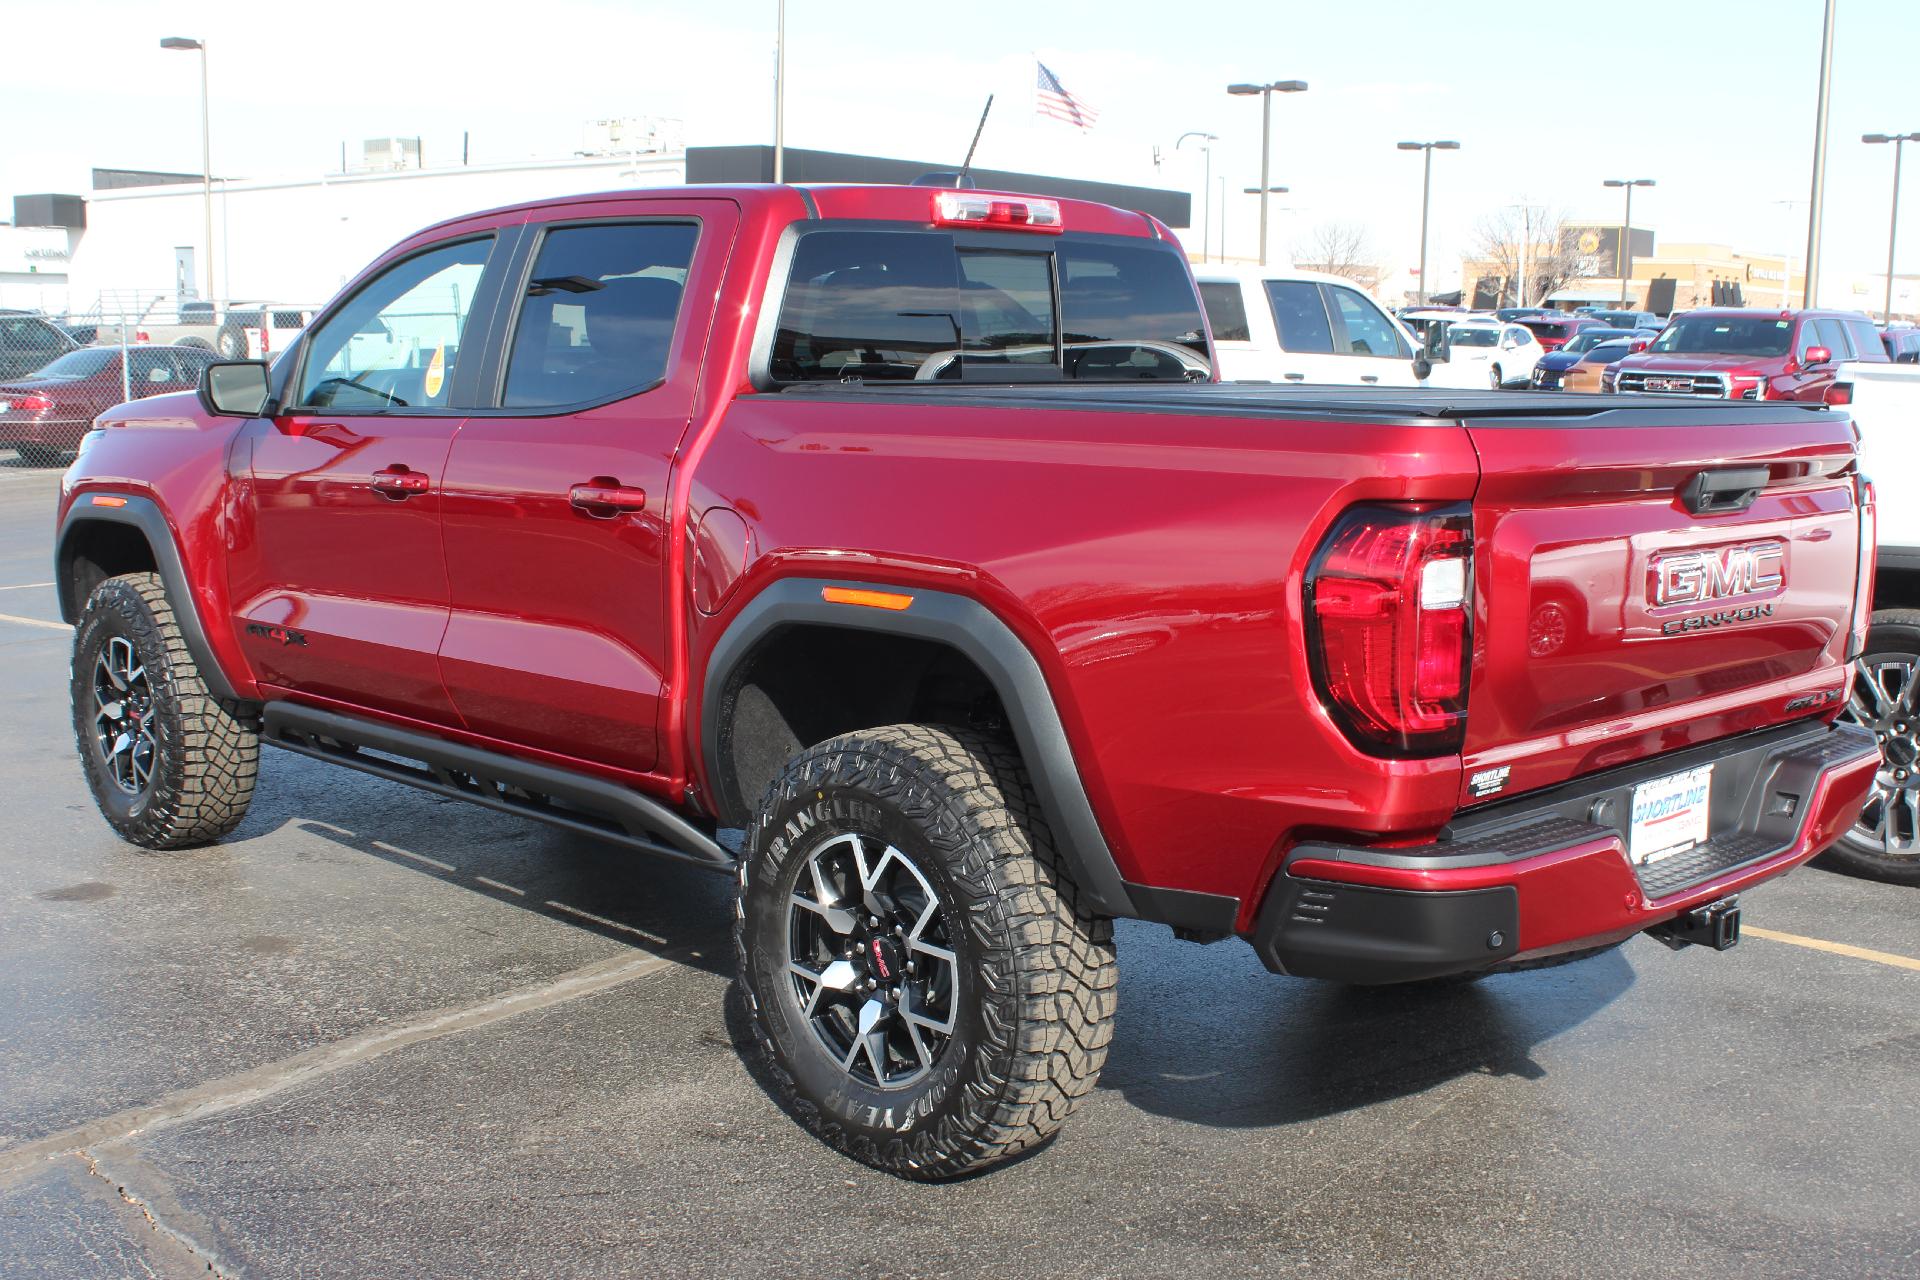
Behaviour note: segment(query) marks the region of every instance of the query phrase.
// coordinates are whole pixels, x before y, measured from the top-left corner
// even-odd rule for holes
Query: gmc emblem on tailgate
[[[1733,546],[1655,555],[1650,567],[1649,595],[1652,606],[1663,607],[1715,603],[1774,593],[1785,586],[1784,546],[1776,539]]]

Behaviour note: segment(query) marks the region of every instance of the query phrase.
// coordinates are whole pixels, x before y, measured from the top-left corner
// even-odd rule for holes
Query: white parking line
[[[35,583],[13,584],[0,584],[0,591],[53,587],[55,584],[51,582],[37,582]]]
[[[0,614],[0,623],[8,623],[59,631],[71,631],[70,627],[66,623],[53,622],[7,614]]]

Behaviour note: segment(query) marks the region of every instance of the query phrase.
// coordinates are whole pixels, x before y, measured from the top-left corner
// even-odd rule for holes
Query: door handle
[[[1362,374],[1359,379],[1362,383],[1371,384],[1377,384],[1380,380],[1379,375],[1370,375]]]
[[[1306,377],[1305,373],[1297,372],[1287,372],[1283,375],[1286,380],[1298,382],[1304,381]]]
[[[391,498],[402,499],[427,492],[430,486],[429,477],[424,473],[409,470],[403,465],[397,464],[376,472],[371,476],[370,484],[374,491]]]
[[[621,485],[616,481],[597,478],[592,482],[573,485],[569,494],[571,505],[595,518],[610,519],[620,514],[645,510],[647,494],[641,489]]]

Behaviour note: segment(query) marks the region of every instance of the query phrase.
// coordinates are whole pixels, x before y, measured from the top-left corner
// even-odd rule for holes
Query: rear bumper
[[[1296,846],[1267,892],[1250,938],[1265,963],[1276,972],[1368,984],[1414,980],[1607,944],[1784,873],[1820,852],[1855,822],[1880,761],[1873,734],[1853,725],[1802,724],[1718,742],[1597,775],[1545,792],[1463,815],[1430,844],[1395,849],[1315,843]],[[1708,763],[1713,764],[1711,839],[1686,852],[1637,868],[1627,860],[1625,832],[1635,784]]]

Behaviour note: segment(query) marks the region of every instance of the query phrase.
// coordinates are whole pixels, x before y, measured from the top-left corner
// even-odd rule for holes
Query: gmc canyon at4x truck
[[[485,212],[422,231],[368,268],[275,364],[213,364],[198,391],[121,406],[100,418],[62,485],[56,557],[63,612],[77,627],[71,687],[80,758],[106,820],[136,845],[178,849],[230,833],[250,800],[260,742],[737,876],[738,975],[777,1084],[798,1119],[846,1153],[909,1178],[951,1178],[1044,1141],[1096,1082],[1115,1018],[1114,918],[1156,920],[1193,939],[1245,938],[1274,972],[1356,983],[1414,982],[1560,963],[1651,931],[1675,946],[1737,939],[1736,895],[1805,861],[1854,823],[1879,761],[1873,731],[1838,722],[1866,625],[1875,537],[1849,419],[1824,406],[1480,392],[1200,385],[1216,366],[1187,262],[1165,226],[1093,204],[931,188],[765,186],[619,192]]]

